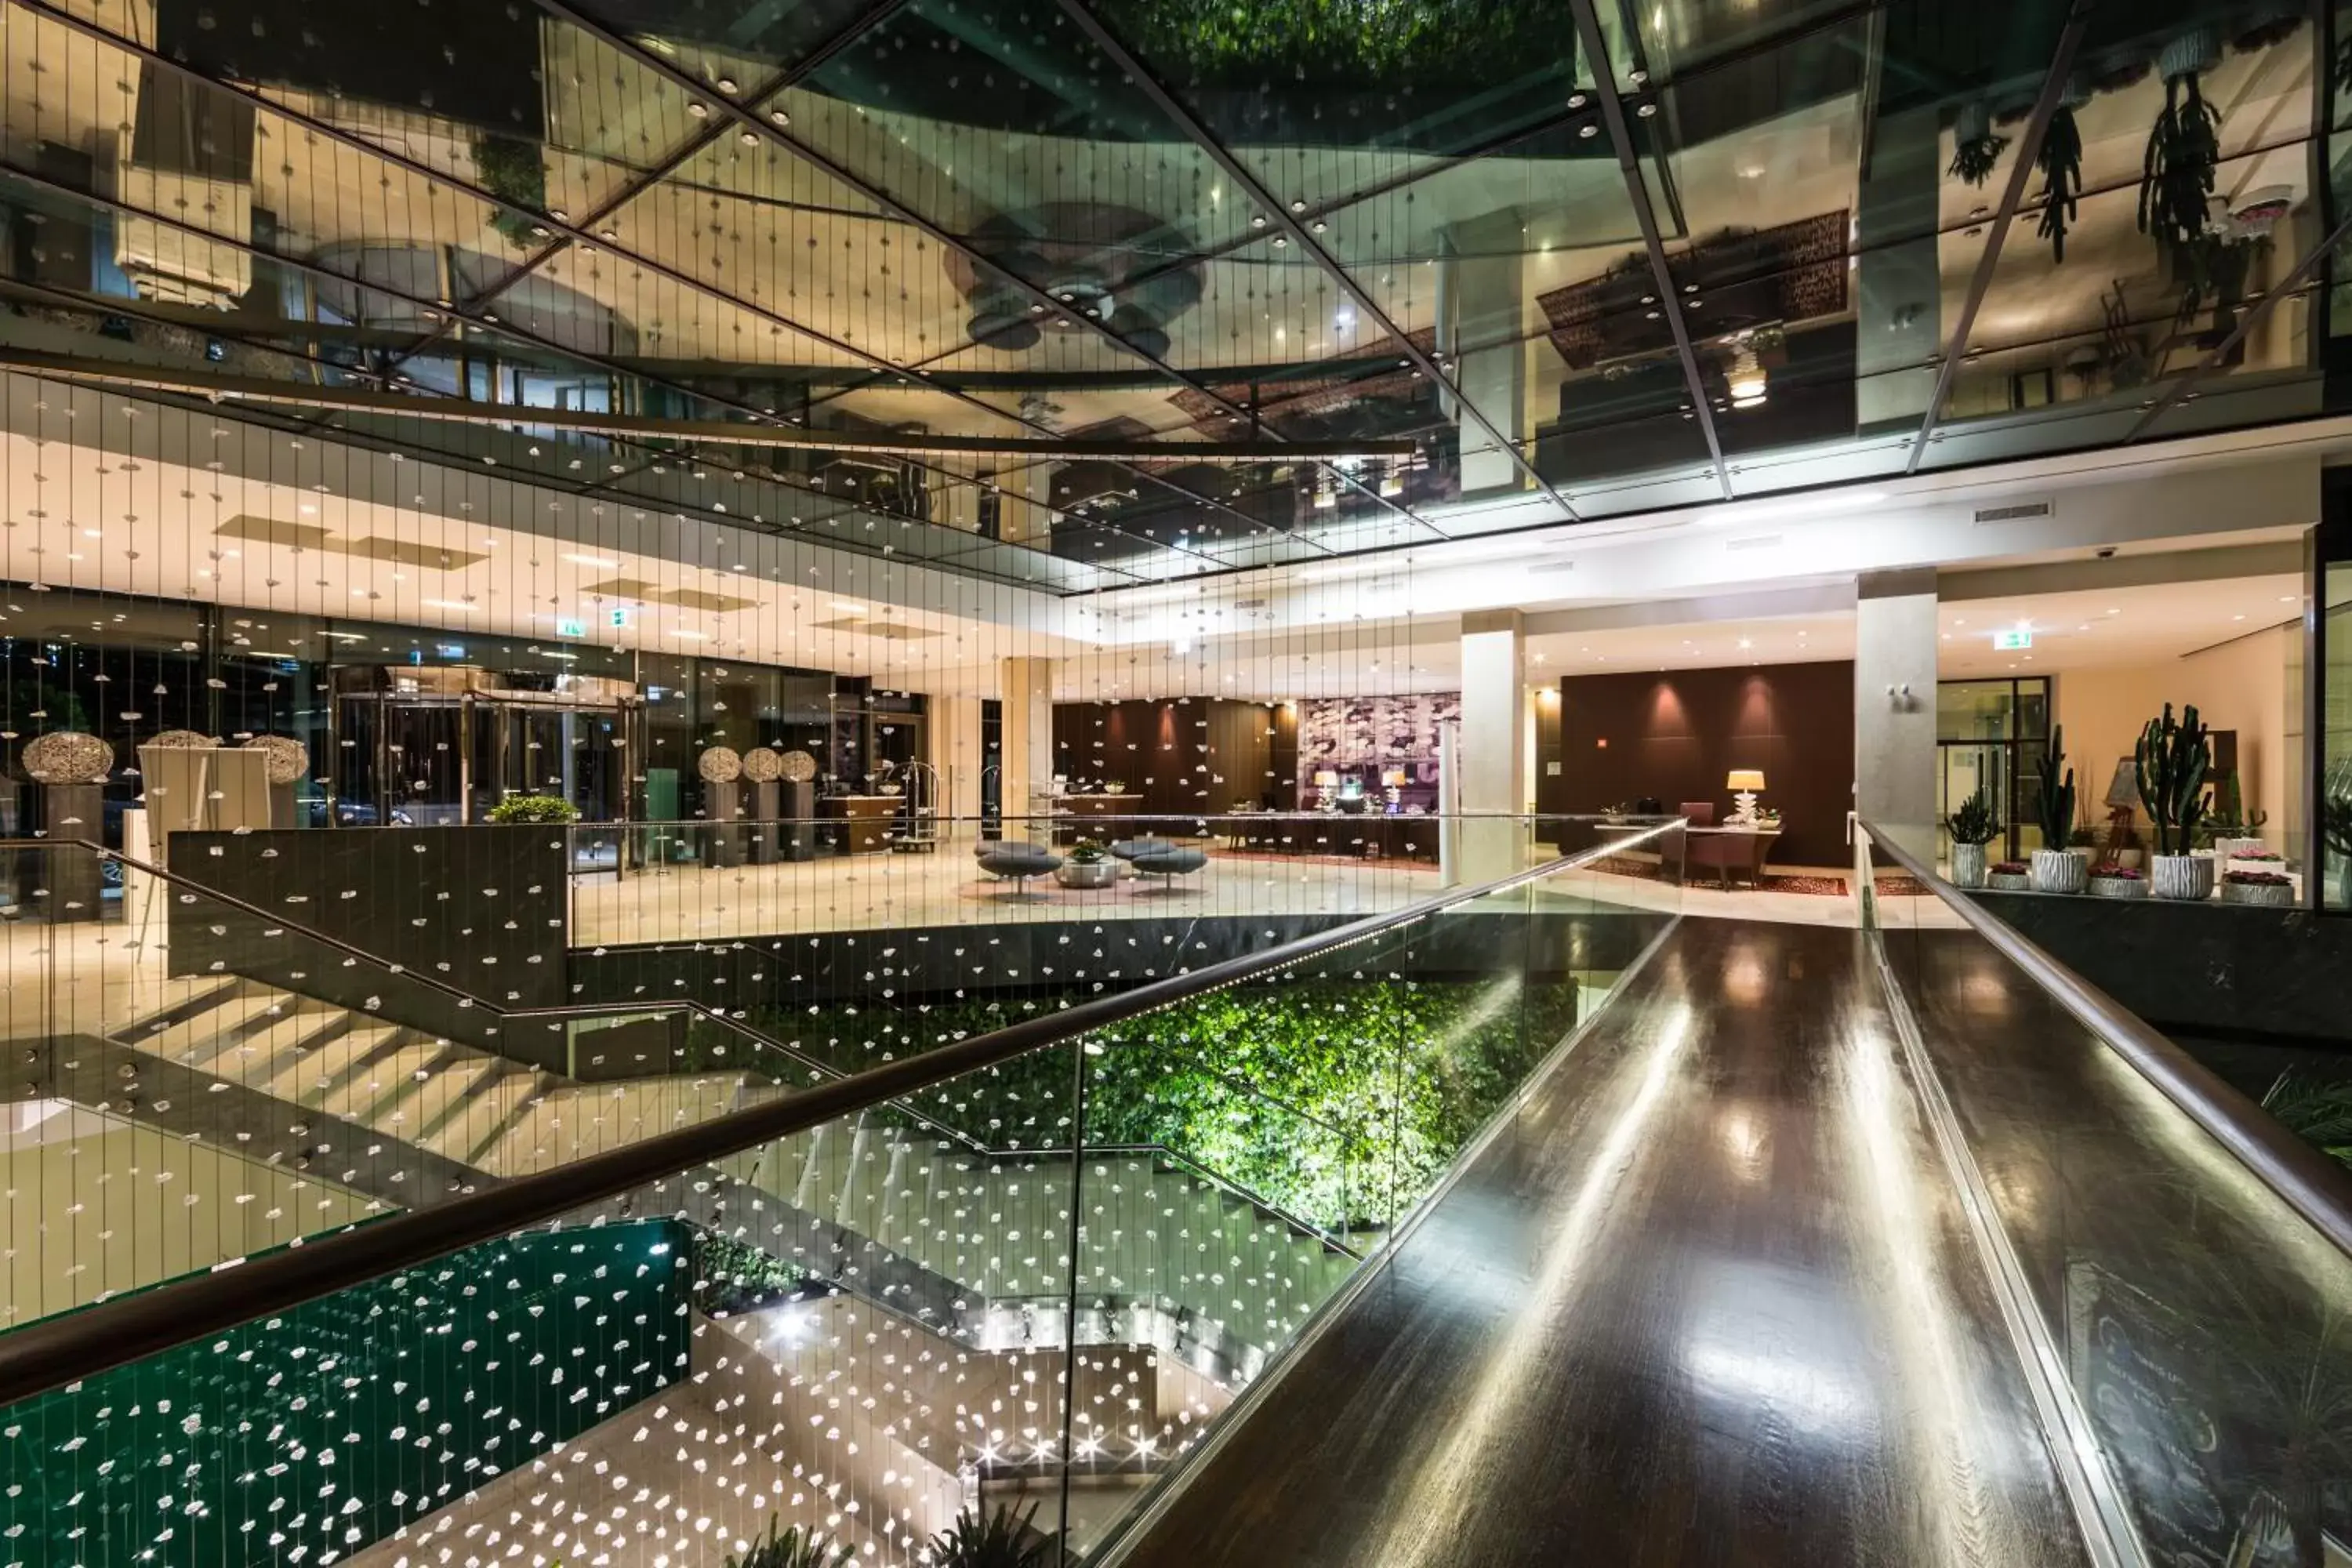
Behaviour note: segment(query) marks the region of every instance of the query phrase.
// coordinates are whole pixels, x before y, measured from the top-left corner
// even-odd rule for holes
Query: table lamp
[[[1765,774],[1759,770],[1748,769],[1733,769],[1728,775],[1726,787],[1735,792],[1735,807],[1730,819],[1733,823],[1752,824],[1757,821],[1758,801],[1757,793],[1766,787]]]

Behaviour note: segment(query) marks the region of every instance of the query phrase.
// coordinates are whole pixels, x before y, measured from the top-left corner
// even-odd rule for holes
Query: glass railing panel
[[[2085,1023],[2023,965],[1960,920],[1950,891],[1924,886],[1877,854],[1876,934],[1957,1134],[2030,1307],[2031,1321],[2095,1460],[2089,1485],[2149,1562],[2326,1563],[2352,1537],[2352,1347],[2344,1315],[2352,1297],[2352,1259],[2273,1183],[2209,1130],[2217,1121],[2257,1128],[2265,1114],[2179,1057],[2192,1089],[2167,1083],[2166,1042]]]
[[[687,1019],[654,1098],[624,1113],[596,1097],[629,1084],[563,1080],[529,1099],[563,1142],[493,1175],[563,1171],[562,1224],[478,1246],[0,1409],[11,1472],[55,1478],[0,1498],[0,1533],[30,1563],[102,1540],[101,1560],[446,1562],[637,1556],[717,1567],[771,1524],[819,1531],[873,1561],[916,1562],[962,1510],[1009,1507],[1024,1530],[1085,1549],[1100,1541],[1382,1246],[1475,1139],[1507,1123],[1516,1098],[1670,915],[1669,879],[1567,866],[1454,903],[790,1135],[712,1145],[689,1168],[610,1197],[586,1197],[597,1154],[711,1116],[682,1086],[723,1080],[727,1103],[788,1114],[790,1091],[1067,1005],[1051,987],[994,992],[994,1019],[880,1009],[892,1032],[830,1018],[821,1051],[741,1035],[708,1012]],[[309,1111],[330,1142],[392,1152],[394,1193],[245,1152],[311,1210],[245,1173],[213,1205],[109,1212],[141,1246],[193,1232],[196,1209],[236,1209],[246,1226],[110,1276],[107,1290],[232,1289],[269,1266],[268,1248],[403,1207],[438,1173],[391,1126]],[[68,984],[27,968],[51,1036],[131,984],[178,984],[197,942],[165,913],[161,957],[130,942],[100,960],[159,965],[162,973],[86,973],[67,921],[34,922],[24,963],[70,970]],[[204,941],[286,941],[264,915],[173,885],[201,911]],[[205,1101],[262,1099],[253,1082],[179,1063]],[[622,1022],[563,1017],[569,1068]],[[1210,943],[1155,959],[1163,972],[1201,968],[1234,954]],[[69,1328],[83,1294],[48,1304],[41,1333]],[[226,1121],[182,1142],[247,1150]],[[113,1116],[153,1138],[140,1107]],[[108,1120],[69,1102],[51,1118]]]
[[[729,1112],[785,1075],[783,1061],[757,1072],[749,1064],[773,1047],[738,1026],[686,1005],[512,1012],[467,995],[425,971],[386,962],[271,912],[76,844],[15,845],[8,850],[15,918],[0,926],[0,1007],[11,1059],[9,1124],[0,1142],[0,1180],[25,1195],[1,1222],[16,1285],[0,1310],[5,1329],[385,1213],[446,1203],[511,1178]],[[725,1037],[699,1067],[685,1047],[689,1036]]]

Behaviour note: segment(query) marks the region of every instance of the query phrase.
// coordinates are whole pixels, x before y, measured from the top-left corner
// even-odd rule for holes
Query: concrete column
[[[1524,438],[1528,432],[1528,394],[1530,346],[1522,324],[1527,307],[1521,252],[1524,242],[1519,210],[1513,208],[1447,227],[1448,253],[1440,259],[1440,351],[1455,358],[1461,395],[1508,438]],[[1461,429],[1461,489],[1465,494],[1525,488],[1524,475],[1509,454],[1496,447],[1483,427],[1456,405],[1445,409]]]
[[[1936,573],[1932,569],[1866,574],[1859,579],[1856,612],[1856,807],[1861,815],[1896,834],[1908,849],[1927,859],[1936,853],[1937,691],[1938,648]]]
[[[1514,816],[1522,810],[1528,742],[1524,619],[1517,609],[1465,614],[1461,642],[1462,704],[1459,804],[1465,818],[1459,832],[1458,881],[1473,885],[1507,875],[1525,866],[1524,826]]]
[[[1042,842],[1050,836],[1044,821],[1023,824],[1010,819],[1040,815],[1046,810],[1053,773],[1052,734],[1054,661],[1045,658],[1023,657],[1003,658],[1000,668],[1003,758],[1002,808],[1006,818],[1005,839],[1035,838]]]
[[[930,760],[940,774],[940,794],[938,805],[942,837],[950,839],[976,839],[982,806],[982,774],[985,763],[982,736],[982,697],[932,696],[928,706],[930,738]]]
[[[1937,229],[1942,172],[1937,107],[1931,106],[1883,116],[1873,135],[1869,163],[1862,182],[1856,216],[1857,425],[1861,432],[1918,424],[1932,395],[1937,369],[1925,362],[1943,352],[1942,290]]]

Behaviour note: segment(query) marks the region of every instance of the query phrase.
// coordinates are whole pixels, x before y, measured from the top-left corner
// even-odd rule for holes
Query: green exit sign
[[[1996,651],[2013,651],[2030,649],[2033,645],[2033,634],[2030,628],[2020,628],[1999,630],[1993,633],[1993,647]]]

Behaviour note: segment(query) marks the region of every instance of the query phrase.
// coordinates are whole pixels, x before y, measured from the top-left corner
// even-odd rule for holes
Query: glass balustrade
[[[166,1130],[157,1102],[280,1104],[233,1039],[188,1062],[120,1043],[139,1087],[79,1101],[53,1086],[50,1113],[11,1141],[9,1160],[48,1161],[77,1202],[123,1205],[68,1232],[33,1232],[22,1205],[11,1212],[16,1256],[46,1245],[51,1268],[110,1228],[145,1237],[211,1225],[204,1238],[113,1269],[7,1333],[54,1334],[176,1290],[241,1288],[286,1248],[431,1200],[460,1226],[509,1177],[559,1170],[557,1214],[0,1407],[11,1487],[0,1499],[0,1563],[488,1564],[656,1561],[717,1567],[772,1523],[821,1533],[872,1563],[912,1563],[966,1510],[1007,1516],[1072,1559],[1103,1539],[1312,1322],[1521,1092],[1677,909],[1678,835],[1662,826],[1616,857],[1560,858],[1507,886],[1255,952],[1180,938],[1150,967],[1175,979],[1095,1025],[783,1135],[729,1135],[722,1111],[789,1117],[793,1091],[879,1067],[919,1073],[919,1057],[1119,989],[1107,977],[853,1017],[845,1007],[785,1032],[783,1013],[741,1024],[698,1012],[675,1031],[681,1070],[606,1084],[569,1079],[589,1037],[638,1026],[639,1014],[562,1018],[568,1051],[522,1098],[558,1137],[551,1152],[448,1180],[454,1140],[426,1148],[451,1110],[417,1082],[388,1101],[406,1121],[288,1104],[334,1157],[300,1163],[280,1144],[239,1141],[231,1117]],[[336,948],[313,952],[199,902],[161,960],[102,921],[104,953],[86,954],[69,921],[11,925],[11,1035],[27,1053],[71,1053],[215,984],[209,942],[274,942],[273,962],[366,964]],[[615,1188],[594,1176],[626,1137],[703,1135],[667,1174]],[[121,1131],[217,1157],[210,1188],[89,1145]],[[618,1086],[661,1084],[637,1122],[589,1135],[576,1120]],[[416,976],[377,968],[377,1004]]]

